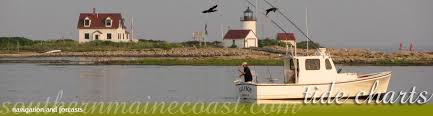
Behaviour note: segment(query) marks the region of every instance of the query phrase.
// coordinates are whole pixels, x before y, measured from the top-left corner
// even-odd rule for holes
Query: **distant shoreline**
[[[47,53],[26,52],[22,52],[18,54],[0,54],[0,63],[35,63],[58,64],[84,64],[107,65],[187,65],[210,66],[234,66],[246,61],[253,65],[272,65],[279,66],[284,65],[279,55],[284,54],[284,48],[278,47],[268,47],[266,48],[238,49],[239,48],[187,48],[159,49],[151,49],[131,51],[102,51],[80,52],[66,52],[46,54]],[[344,65],[349,65],[384,66],[433,66],[433,52],[421,52],[401,51],[390,53],[386,53],[368,50],[369,49],[334,49],[330,48],[328,50],[335,64]],[[298,54],[306,54],[303,49],[298,49]],[[78,60],[58,59],[63,57],[66,58],[78,58]],[[315,50],[310,50],[308,54],[314,54]],[[51,57],[58,58],[56,59],[43,59]],[[39,58],[39,60],[33,60],[28,58]]]
[[[108,61],[96,62],[93,64],[100,65],[170,65],[177,65],[198,66],[237,66],[241,64],[243,62],[247,62],[252,65],[259,66],[283,66],[283,62],[282,60],[268,59],[216,59],[210,58],[212,59],[192,60],[170,59],[146,59],[127,61]],[[433,62],[428,63],[406,62],[397,61],[395,62],[386,62],[381,61],[374,63],[370,64],[354,63],[343,63],[343,64],[336,62],[337,65],[352,66],[433,66]]]
[[[243,62],[247,62],[252,65],[257,66],[283,66],[283,61],[279,59],[240,59],[222,58],[224,57],[216,58],[187,58],[183,57],[175,58],[171,58],[163,57],[159,58],[155,57],[145,58],[137,58],[125,60],[121,57],[112,58],[108,57],[94,57],[90,59],[105,59],[103,60],[86,60],[82,61],[59,59],[45,59],[46,57],[38,57],[38,60],[15,58],[6,60],[0,59],[0,65],[4,63],[26,63],[60,65],[150,65],[173,66],[238,66]],[[433,61],[377,61],[373,63],[347,63],[338,61],[334,63],[337,65],[350,66],[433,66]],[[65,58],[74,58],[72,57],[62,57]],[[90,58],[88,57],[83,59],[88,59]]]

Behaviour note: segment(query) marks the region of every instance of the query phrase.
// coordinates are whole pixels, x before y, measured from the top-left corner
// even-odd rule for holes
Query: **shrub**
[[[229,47],[230,48],[238,48],[238,46],[234,44]]]
[[[312,42],[311,40],[308,44],[308,45],[310,49],[314,49],[322,47],[321,45],[320,47],[320,44]],[[307,47],[307,41],[302,41],[297,43],[297,48],[299,48],[306,49]]]

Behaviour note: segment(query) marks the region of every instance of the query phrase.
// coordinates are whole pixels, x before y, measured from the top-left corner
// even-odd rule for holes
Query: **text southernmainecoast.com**
[[[286,114],[295,114],[303,108],[303,105],[310,104],[341,104],[346,103],[350,98],[344,98],[345,93],[339,92],[333,92],[334,83],[330,85],[328,92],[321,94],[315,93],[314,86],[308,87],[304,93],[305,98],[303,101],[304,104],[270,104],[266,105],[242,103],[239,99],[235,102],[203,102],[199,101],[195,102],[175,102],[177,101],[167,102],[163,101],[157,102],[142,102],[138,101],[130,102],[84,102],[82,101],[62,102],[63,90],[59,91],[55,99],[48,97],[44,103],[38,102],[11,102],[5,101],[1,102],[0,114],[17,113],[47,113],[70,114],[78,113],[83,114],[104,114],[119,113],[123,114],[127,113],[132,114],[194,114],[199,114],[203,113],[210,114]],[[381,97],[376,98],[372,96],[376,94],[376,89],[379,84],[380,83],[376,82],[371,86],[371,91],[366,92],[362,91],[358,92],[357,96],[353,99],[355,104],[426,104],[433,97],[432,93],[425,91],[416,91],[416,87],[412,87],[410,91],[406,92],[402,91],[398,92],[392,91],[388,91]],[[364,96],[367,95],[367,99],[362,99],[358,96]]]

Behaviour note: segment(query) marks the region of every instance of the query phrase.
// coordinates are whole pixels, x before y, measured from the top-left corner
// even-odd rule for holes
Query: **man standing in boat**
[[[241,73],[240,77],[243,76],[244,76],[245,82],[252,82],[252,78],[253,80],[252,75],[252,74],[247,64],[247,62],[243,62],[241,66],[242,67],[244,68],[243,73],[239,68],[239,72]]]

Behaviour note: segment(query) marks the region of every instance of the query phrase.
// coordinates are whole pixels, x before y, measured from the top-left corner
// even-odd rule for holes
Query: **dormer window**
[[[105,26],[107,27],[111,27],[112,26],[112,22],[111,18],[108,17],[105,21]]]
[[[90,27],[91,21],[87,16],[84,20],[84,27]]]

